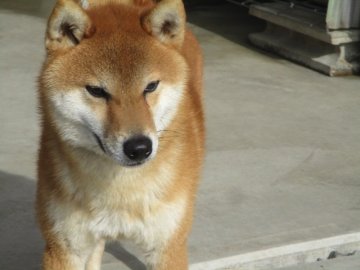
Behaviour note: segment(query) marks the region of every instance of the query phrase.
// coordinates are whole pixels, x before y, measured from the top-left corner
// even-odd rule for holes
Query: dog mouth
[[[136,162],[128,162],[124,164],[122,164],[123,166],[128,167],[137,167],[142,165],[148,161],[146,160],[142,161]]]
[[[101,140],[100,138],[96,133],[92,132],[94,137],[95,137],[96,140],[98,144],[102,151],[106,154],[106,151],[104,145]]]

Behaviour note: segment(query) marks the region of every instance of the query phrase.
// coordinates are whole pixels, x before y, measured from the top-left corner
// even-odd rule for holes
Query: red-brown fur
[[[119,81],[111,79],[113,99],[105,109],[98,106],[97,100],[88,102],[93,110],[106,115],[107,136],[126,130],[155,129],[147,107],[136,91],[124,94],[126,88],[141,89],[136,83],[142,75],[142,70],[130,68],[142,66],[142,61],[156,62],[157,71],[164,71],[164,80],[170,83],[177,81],[180,75],[176,72],[178,63],[177,58],[172,58],[173,53],[180,54],[186,62],[186,85],[184,97],[178,105],[177,112],[159,140],[159,149],[155,158],[137,169],[136,178],[120,189],[126,189],[127,194],[147,194],[149,188],[156,184],[157,174],[165,167],[164,162],[171,167],[170,181],[154,206],[149,204],[150,212],[156,214],[163,206],[176,201],[180,198],[185,198],[186,202],[185,212],[177,228],[164,246],[158,251],[158,258],[153,266],[153,270],[188,270],[187,251],[186,244],[192,221],[194,200],[201,169],[204,151],[204,119],[202,107],[202,61],[200,49],[193,34],[187,29],[181,43],[169,43],[166,50],[156,49],[156,39],[145,31],[143,18],[157,6],[151,1],[138,1],[131,6],[112,3],[91,7],[85,11],[92,24],[78,46],[72,47],[53,45],[51,39],[48,48],[48,57],[41,74],[39,92],[42,117],[42,131],[38,167],[37,213],[41,229],[46,242],[43,264],[43,270],[71,270],[80,269],[72,258],[71,250],[66,248],[66,237],[60,232],[55,233],[53,229],[55,225],[49,216],[47,208],[49,204],[69,204],[83,212],[91,214],[91,198],[81,189],[95,184],[99,194],[108,191],[109,187],[100,184],[107,179],[97,179],[83,170],[79,158],[95,154],[68,144],[53,124],[53,109],[49,104],[51,89],[61,88],[67,91],[67,85],[81,86],[88,78],[83,73],[99,63],[99,71],[111,68],[111,72],[118,72],[123,79]],[[128,202],[129,198],[115,197],[112,192],[106,197],[113,211],[126,211],[131,219],[145,219],[143,206],[140,201]],[[96,270],[103,251],[104,241],[100,240],[86,263],[86,270]],[[101,59],[110,57],[106,47],[110,49],[117,48],[121,57],[112,63],[111,67],[101,66]],[[62,181],[63,168],[69,169],[73,186],[80,188],[72,194]],[[159,94],[155,92],[146,100],[151,108],[158,100]],[[99,168],[108,166],[109,160],[99,158],[98,163]],[[147,48],[154,47],[157,54],[144,54]],[[130,48],[121,44],[133,44],[129,53],[123,53]],[[88,161],[91,167],[96,156]],[[106,49],[93,50],[97,47]],[[99,172],[99,176],[107,173]],[[114,191],[119,187],[113,186]],[[138,47],[138,54],[134,53]]]

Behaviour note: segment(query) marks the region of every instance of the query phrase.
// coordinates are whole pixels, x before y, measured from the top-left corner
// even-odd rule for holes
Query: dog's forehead
[[[151,47],[146,45],[149,43],[146,39],[141,36],[133,36],[130,34],[119,33],[115,33],[105,39],[101,39],[96,42],[92,45],[96,51],[94,59],[99,63],[103,64],[107,70],[112,70],[116,72],[127,73],[131,73],[143,65],[145,65],[148,60]]]
[[[92,65],[96,70],[96,74],[109,76],[111,81],[119,81],[125,86],[132,84],[142,78],[147,74],[152,72],[157,62],[157,54],[161,53],[155,41],[149,34],[145,32],[141,25],[141,17],[144,10],[137,8],[118,5],[108,5],[88,11],[95,30],[94,35],[88,40],[89,48],[85,49],[97,53],[92,56]]]
[[[157,70],[159,66],[159,62],[157,59],[157,50],[153,48],[147,39],[140,36],[123,35],[123,33],[119,34],[114,33],[105,40],[100,40],[98,45],[97,43],[91,44],[97,48],[96,53],[91,60],[92,69],[95,73],[101,79],[114,83],[121,84],[117,86],[127,87],[136,83],[140,83]]]
[[[92,27],[96,29],[97,34],[104,35],[102,34],[113,33],[120,30],[135,32],[144,32],[142,25],[142,19],[149,11],[151,7],[134,6],[130,6],[118,4],[108,4],[106,5],[87,10],[88,15],[90,19]]]

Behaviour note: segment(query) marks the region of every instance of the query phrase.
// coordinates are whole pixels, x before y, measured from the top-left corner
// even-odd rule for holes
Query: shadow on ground
[[[41,238],[40,233],[36,226],[34,204],[36,185],[34,180],[21,176],[0,171],[0,252],[1,256],[0,263],[0,269],[12,270],[27,269],[31,270],[40,269],[41,254],[43,247],[43,242]]]
[[[21,176],[0,171],[0,258],[0,269],[9,270],[18,270],[23,269],[32,270],[36,270],[40,269],[41,259],[44,243],[36,223],[34,204],[36,189],[36,182],[32,179]],[[146,270],[145,265],[118,243],[109,243],[106,248],[106,252],[110,254],[118,260],[122,261],[130,270]],[[106,264],[108,256],[104,256]]]
[[[126,265],[129,269],[134,270],[146,270],[146,266],[135,256],[129,252],[122,246],[118,242],[115,242],[107,244],[106,248],[106,252],[112,255],[117,259]],[[106,262],[107,261],[103,262],[106,263]]]
[[[282,59],[282,58],[270,52],[258,48],[251,44],[248,38],[250,33],[256,33],[264,31],[266,25],[265,21],[262,20],[250,15],[248,8],[224,1],[221,3],[211,4],[211,2],[208,4],[188,5],[186,8],[188,22],[199,27],[207,30],[244,47],[260,53],[272,59]]]
[[[265,27],[265,22],[248,14],[248,9],[244,7],[229,3],[224,1],[224,3],[215,5],[203,4],[188,6],[187,9],[188,22],[214,33],[215,33],[231,41],[253,49],[256,48],[250,44],[248,40],[248,34],[263,31]]]

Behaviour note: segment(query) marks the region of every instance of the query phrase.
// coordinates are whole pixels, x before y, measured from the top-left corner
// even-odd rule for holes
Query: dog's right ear
[[[156,38],[161,42],[165,44],[174,46],[180,49],[183,43],[186,27],[186,17],[184,7],[182,0],[153,0],[156,6],[147,14],[142,18],[142,24],[144,29],[150,34]]]
[[[61,49],[66,49],[75,46],[80,43],[83,38],[91,36],[95,29],[92,28],[90,19],[86,13],[82,6],[73,0],[58,0],[49,19],[47,27],[46,36],[46,47],[49,53]]]

